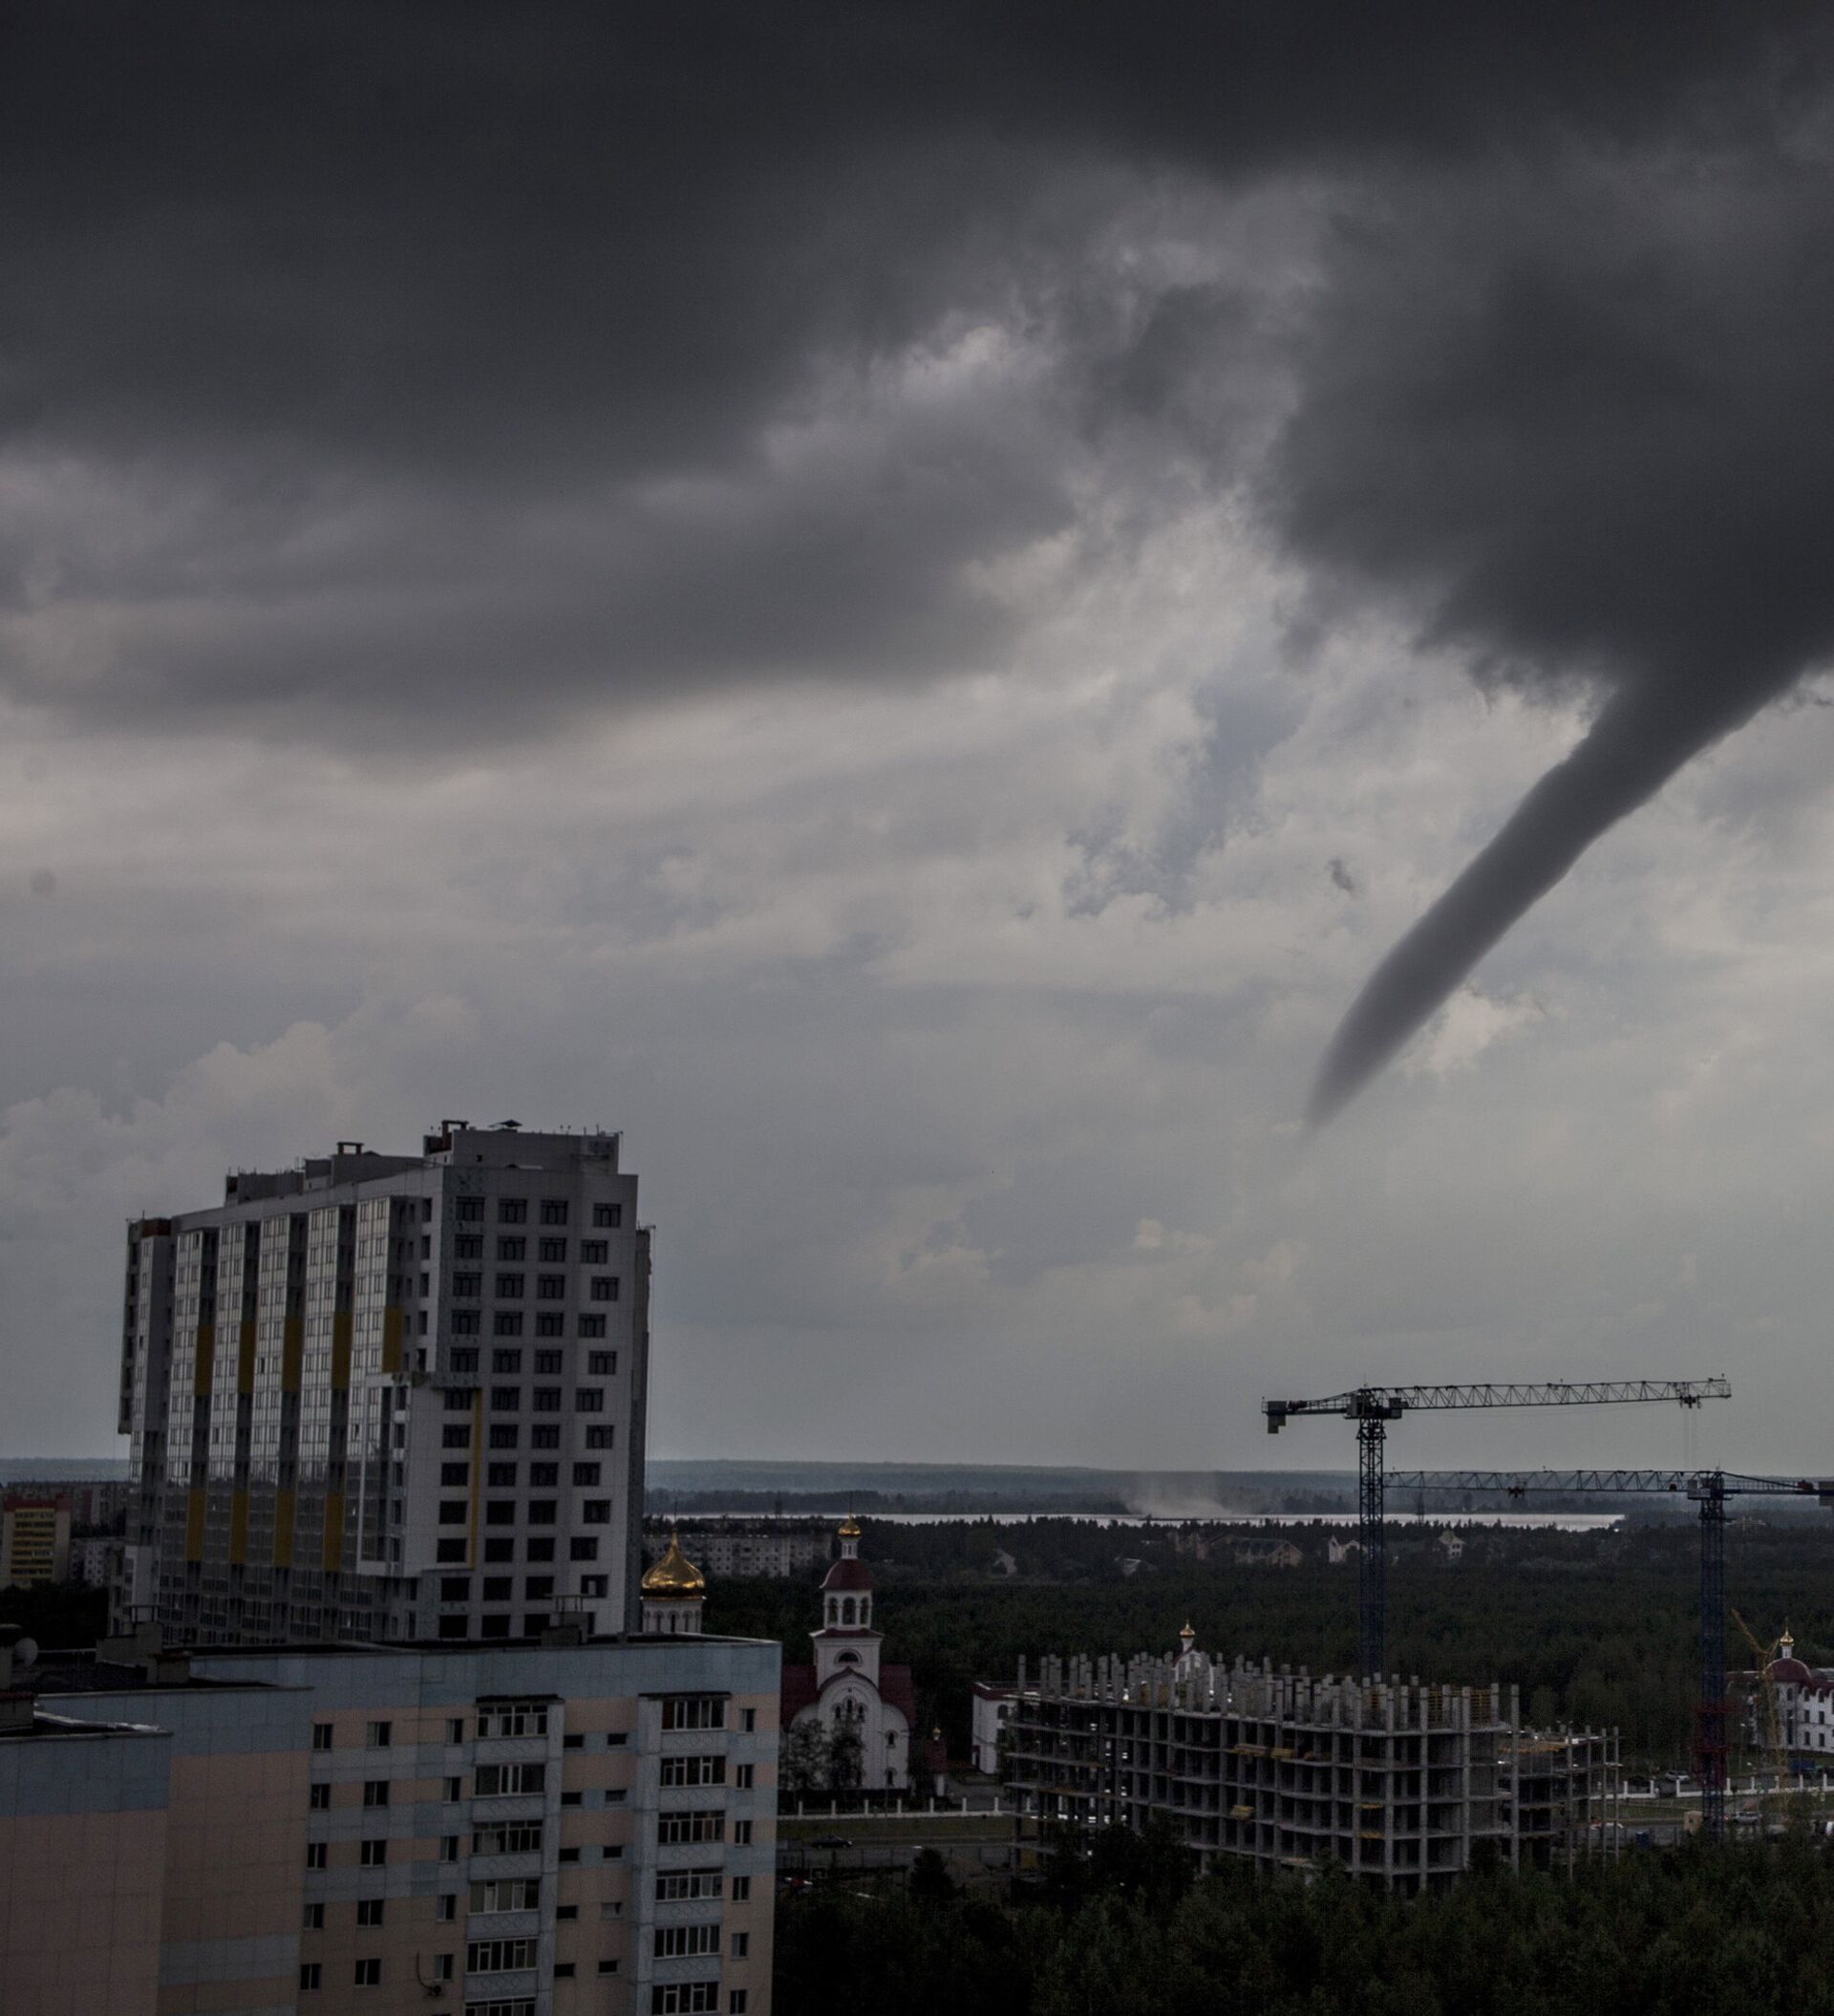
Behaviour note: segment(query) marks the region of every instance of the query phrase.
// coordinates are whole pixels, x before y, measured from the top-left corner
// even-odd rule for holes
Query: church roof
[[[643,1576],[641,1585],[644,1595],[653,1598],[682,1598],[701,1596],[705,1589],[705,1575],[682,1552],[677,1533],[672,1533],[668,1551]]]
[[[831,1565],[821,1586],[824,1592],[870,1592],[872,1585],[871,1576],[864,1562],[855,1557],[842,1557]]]
[[[812,1664],[782,1667],[779,1718],[781,1729],[787,1730],[796,1715],[818,1703],[821,1691],[816,1684],[816,1669]],[[885,1665],[881,1668],[879,1690],[882,1701],[900,1712],[910,1729],[916,1728],[915,1701],[910,1667],[904,1665]],[[829,1685],[844,1678],[863,1680],[864,1676],[852,1669],[843,1669],[830,1676]]]

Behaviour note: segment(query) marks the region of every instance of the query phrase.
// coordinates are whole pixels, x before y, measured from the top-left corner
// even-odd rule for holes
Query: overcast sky
[[[1269,1444],[1257,1402],[1363,1381],[1730,1374],[1696,1448],[1740,1469],[1834,1469],[1822,1430],[1834,1283],[1834,720],[1820,676],[1834,638],[1834,124],[1818,11],[1775,5],[1093,8],[178,4],[10,8],[0,48],[0,1454],[112,1454],[123,1219],[214,1202],[225,1166],[284,1166],[346,1135],[408,1149],[440,1115],[619,1126],[657,1233],[651,1447],[656,1454],[1304,1467],[1350,1462],[1346,1433],[1304,1423]],[[1611,807],[1560,841],[1578,865],[1459,981],[1491,919],[1441,958],[1454,991],[1327,1127],[1306,1129],[1319,1062],[1365,979],[1553,765],[1610,738]],[[1679,1461],[1682,1429],[1665,1409],[1404,1427],[1397,1462]]]

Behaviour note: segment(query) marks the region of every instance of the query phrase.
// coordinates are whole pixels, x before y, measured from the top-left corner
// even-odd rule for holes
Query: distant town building
[[[780,1721],[784,1737],[785,1775],[814,1788],[905,1791],[909,1787],[915,1703],[908,1667],[881,1664],[883,1637],[872,1625],[872,1580],[860,1553],[861,1528],[851,1516],[838,1529],[841,1552],[821,1585],[822,1621],[812,1635],[815,1663],[783,1668]]]
[[[208,2010],[407,2016],[428,2005],[499,2016],[646,2016],[665,2008],[768,2016],[771,1995],[779,1648],[774,1643],[696,1636],[585,1641],[557,1631],[546,1643],[242,1648],[175,1654],[150,1630],[81,1659],[47,1659],[8,1673],[13,1651],[0,1647],[0,2001],[8,2011],[137,2016]]]
[[[1446,1563],[1451,1564],[1461,1560],[1465,1551],[1466,1543],[1462,1537],[1448,1532],[1442,1532],[1437,1536],[1436,1544]]]
[[[1401,1895],[1447,1887],[1484,1842],[1510,1866],[1549,1866],[1614,1841],[1620,1779],[1616,1732],[1535,1731],[1522,1725],[1516,1689],[1367,1684],[1207,1657],[1187,1625],[1178,1653],[1131,1659],[1045,1659],[1032,1681],[1022,1662],[1012,1705],[1003,1767],[1004,1795],[1022,1845],[1055,1826],[1142,1828],[1155,1815],[1171,1821],[1202,1868],[1224,1856],[1277,1868],[1329,1860]]]
[[[692,1520],[679,1527],[680,1546],[714,1579],[785,1578],[809,1573],[829,1555],[831,1531],[823,1521],[736,1518],[728,1520]],[[645,1556],[652,1561],[661,1557],[675,1528],[651,1521],[645,1533]]]
[[[505,1640],[539,1633],[563,1607],[601,1634],[628,1629],[637,1619],[648,1352],[649,1233],[637,1226],[637,1178],[621,1170],[615,1133],[539,1133],[443,1121],[416,1156],[380,1154],[352,1140],[288,1171],[229,1173],[222,1205],[129,1225],[119,1424],[131,1435],[134,1490],[113,1614],[117,1627],[149,1616],[190,1643],[403,1639]]]
[[[1361,1543],[1358,1539],[1333,1537],[1328,1542],[1328,1560],[1330,1565],[1345,1565],[1360,1555]]]
[[[1302,1550],[1290,1540],[1277,1538],[1248,1540],[1237,1544],[1232,1552],[1236,1565],[1262,1566],[1287,1569],[1303,1567],[1305,1557]]]
[[[107,1536],[73,1537],[70,1550],[69,1579],[94,1588],[106,1589],[111,1587],[116,1558],[120,1554],[123,1543],[117,1538]]]
[[[71,1505],[67,1498],[11,1491],[5,1498],[0,1512],[0,1587],[23,1587],[66,1581],[71,1574]]]
[[[1012,1714],[1015,1689],[975,1681],[971,1695],[970,1726],[973,1765],[975,1771],[991,1776],[999,1774],[1000,1740]]]

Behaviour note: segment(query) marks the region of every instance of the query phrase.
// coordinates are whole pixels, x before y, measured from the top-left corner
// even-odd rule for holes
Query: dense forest
[[[1090,1520],[906,1526],[867,1521],[864,1547],[879,1590],[876,1620],[886,1636],[886,1657],[912,1666],[921,1722],[942,1726],[953,1757],[967,1751],[970,1687],[976,1679],[1010,1683],[1021,1654],[1170,1649],[1187,1617],[1208,1651],[1343,1671],[1355,1653],[1355,1566],[1327,1566],[1323,1533],[1306,1530],[1307,1564],[1297,1570],[1238,1565],[1222,1538],[1202,1560],[1191,1554],[1191,1528],[1105,1528]],[[1516,1683],[1529,1719],[1619,1726],[1629,1765],[1685,1761],[1696,1694],[1697,1542],[1692,1522],[1677,1520],[1582,1533],[1469,1527],[1464,1556],[1453,1565],[1417,1530],[1399,1535],[1389,1573],[1391,1662],[1397,1671],[1449,1684]],[[1740,1522],[1728,1536],[1730,1599],[1766,1641],[1788,1622],[1806,1660],[1834,1662],[1834,1521]],[[781,1639],[796,1660],[816,1621],[815,1576],[802,1581],[715,1581],[709,1594],[706,1628]],[[1728,1625],[1733,1665],[1746,1658],[1736,1625]],[[1009,1575],[994,1564],[999,1552],[1015,1565]]]
[[[1582,1879],[1478,1871],[1443,1896],[1401,1902],[1328,1870],[1313,1880],[1226,1867],[1196,1883],[1176,1843],[1123,1834],[1100,1837],[1088,1857],[1062,1847],[1052,1859],[1038,1898],[1018,1906],[956,1896],[934,1858],[921,1858],[906,1889],[871,1894],[819,1893],[781,1899],[777,1921],[776,2006],[787,2016],[1780,2016],[1834,2010],[1834,1855],[1804,1832],[1767,1845],[1638,1854],[1589,1868]]]

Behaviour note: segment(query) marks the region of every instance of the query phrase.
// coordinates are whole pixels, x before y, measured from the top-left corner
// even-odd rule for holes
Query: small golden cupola
[[[643,1635],[700,1635],[706,1585],[705,1574],[682,1552],[678,1532],[672,1532],[667,1551],[643,1576],[641,1583]]]

